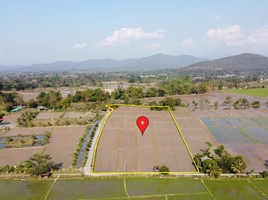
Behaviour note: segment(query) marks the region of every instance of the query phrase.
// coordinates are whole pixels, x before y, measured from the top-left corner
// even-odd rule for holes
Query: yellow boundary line
[[[94,166],[95,162],[96,152],[99,140],[102,133],[102,131],[107,120],[109,116],[114,110],[113,108],[109,107],[110,106],[123,106],[142,107],[155,107],[168,108],[168,109],[175,124],[178,130],[189,153],[197,171],[193,172],[166,172],[169,173],[200,173],[198,168],[195,162],[187,144],[183,136],[175,119],[169,107],[167,106],[147,106],[139,105],[121,104],[109,104],[105,106],[111,109],[110,113],[107,116],[104,122],[100,131],[100,133],[96,142],[95,148],[94,151],[92,166],[92,170],[91,173],[94,174],[159,174],[159,172],[97,172],[97,173],[92,171],[94,171]]]

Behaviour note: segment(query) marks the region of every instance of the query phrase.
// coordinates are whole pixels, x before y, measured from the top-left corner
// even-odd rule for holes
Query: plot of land
[[[230,199],[230,200],[237,199],[267,199],[259,193],[250,183],[245,180],[231,181],[218,180],[212,181],[208,180],[204,180],[205,183],[208,188],[216,199],[221,199],[225,200]]]
[[[234,128],[232,127],[208,127],[208,129],[213,136],[219,143],[223,143],[223,144],[227,143],[240,144],[255,144],[251,141],[241,133]]]
[[[79,127],[75,126],[77,127],[55,127],[52,132],[50,140],[43,154],[50,154],[52,158],[53,161],[57,164],[62,164],[62,167],[70,167],[73,158],[73,154],[76,150],[79,140],[83,135],[85,133],[86,127]]]
[[[237,129],[250,138],[256,142],[260,144],[268,144],[268,130],[262,127],[238,127]]]
[[[33,147],[29,148],[21,148],[5,149],[0,151],[0,167],[2,167],[8,164],[13,166],[19,164],[17,163],[22,162],[29,159],[32,156],[37,153],[41,153],[43,147]]]
[[[247,165],[247,171],[254,170],[257,172],[262,172],[265,170],[267,170],[268,164],[268,146],[262,145],[232,145],[226,144],[225,147],[227,151],[228,152],[233,156],[242,155],[244,158]]]
[[[89,112],[90,113],[76,112],[67,112],[64,116],[64,118],[88,118],[93,116],[93,114]]]
[[[61,199],[67,200],[80,199],[86,199],[90,198],[90,199],[119,197],[127,197],[124,190],[124,186],[123,179],[114,179],[112,180],[60,180],[56,182],[51,191],[49,197],[48,195],[48,199],[56,200]]]
[[[2,136],[3,137],[16,136],[20,134],[23,135],[44,135],[48,130],[49,132],[53,129],[48,127],[49,128],[24,128],[16,129],[9,131]]]
[[[189,171],[196,171],[189,153],[173,120],[169,112],[167,111],[152,111],[148,108],[134,107],[119,107],[112,112],[107,121],[102,132],[99,143],[97,147],[96,158],[94,168],[94,172],[152,172],[155,165],[167,165],[170,169],[171,172]],[[141,116],[146,116],[149,120],[149,124],[143,136],[142,135],[136,124],[136,119]]]
[[[47,193],[53,182],[54,181],[18,181],[10,180],[8,181],[0,181],[0,199],[3,200],[12,200],[31,199],[44,199]]]
[[[222,90],[221,92],[233,93],[237,94],[248,95],[259,97],[268,97],[268,90],[266,89],[242,89],[238,90]]]
[[[57,119],[64,113],[60,112],[42,112],[38,114],[36,118],[37,119]]]
[[[148,179],[140,178],[127,178],[126,180],[126,184],[129,196],[138,196],[153,195],[172,194],[193,193],[198,193],[207,192],[206,188],[202,185],[201,181],[197,180],[190,180],[168,179],[164,179],[146,178]]]
[[[4,117],[3,123],[7,123],[8,122],[12,123],[16,123],[17,119],[18,118],[22,115],[20,114],[13,114],[5,116]]]

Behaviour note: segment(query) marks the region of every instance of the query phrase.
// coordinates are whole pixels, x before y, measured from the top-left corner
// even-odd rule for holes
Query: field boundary
[[[104,127],[108,118],[110,115],[114,110],[111,106],[123,106],[140,107],[145,107],[149,108],[154,107],[167,108],[179,132],[182,139],[192,160],[197,171],[193,172],[166,172],[169,173],[200,173],[198,168],[194,160],[192,155],[186,142],[173,115],[169,107],[167,106],[148,106],[140,105],[122,104],[107,104],[106,107],[111,109],[111,110],[107,116],[103,124],[95,146],[94,152],[92,165],[91,172],[93,174],[159,174],[159,172],[94,172],[94,167],[96,155],[97,148],[99,141],[101,135]]]

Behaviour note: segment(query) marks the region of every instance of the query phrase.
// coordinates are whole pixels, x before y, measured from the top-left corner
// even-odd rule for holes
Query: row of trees
[[[225,149],[223,145],[221,145],[217,148],[213,147],[211,143],[207,142],[205,143],[209,146],[208,147],[203,154],[196,153],[198,154],[196,155],[195,155],[194,159],[199,168],[200,172],[205,173],[209,173],[211,177],[212,176],[218,177],[221,173],[244,173],[246,168],[247,167],[245,162],[243,156],[239,155],[240,156],[234,156],[232,157]],[[205,157],[209,157],[203,161],[200,159],[203,158]]]

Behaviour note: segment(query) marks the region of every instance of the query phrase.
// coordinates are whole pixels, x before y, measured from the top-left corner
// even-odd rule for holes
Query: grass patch
[[[268,180],[250,180],[254,185],[266,195],[268,196]]]
[[[139,199],[144,200],[165,200],[165,196],[164,195],[162,196],[157,196],[141,197],[135,197],[119,198],[108,198],[102,199],[104,198],[100,199],[94,199],[97,200],[141,200]]]
[[[155,195],[176,194],[187,193],[191,193],[208,192],[202,184],[200,180],[188,180],[161,178],[126,178],[126,183],[128,194],[131,196],[136,196]]]
[[[66,200],[81,199],[87,199],[106,198],[127,197],[124,190],[124,186],[123,179],[114,179],[110,180],[61,180],[57,181],[53,187],[53,188],[50,193],[48,199],[62,199]]]
[[[21,181],[9,180],[7,181],[0,181],[0,199],[3,200],[15,200],[28,199],[32,200],[37,199],[44,199],[47,193],[53,182],[54,181]]]
[[[237,90],[219,90],[222,92],[232,93],[246,95],[261,97],[268,97],[268,90],[266,89],[239,89]]]
[[[266,198],[253,188],[250,183],[244,180],[235,181],[235,180],[230,181],[220,180],[204,180],[205,184],[211,192],[216,199],[225,199],[223,200],[230,199],[249,199],[247,200],[256,199],[266,199]]]
[[[209,193],[204,193],[206,194],[201,194],[185,195],[168,195],[168,200],[211,200],[209,199],[213,200],[213,199],[210,195]]]

